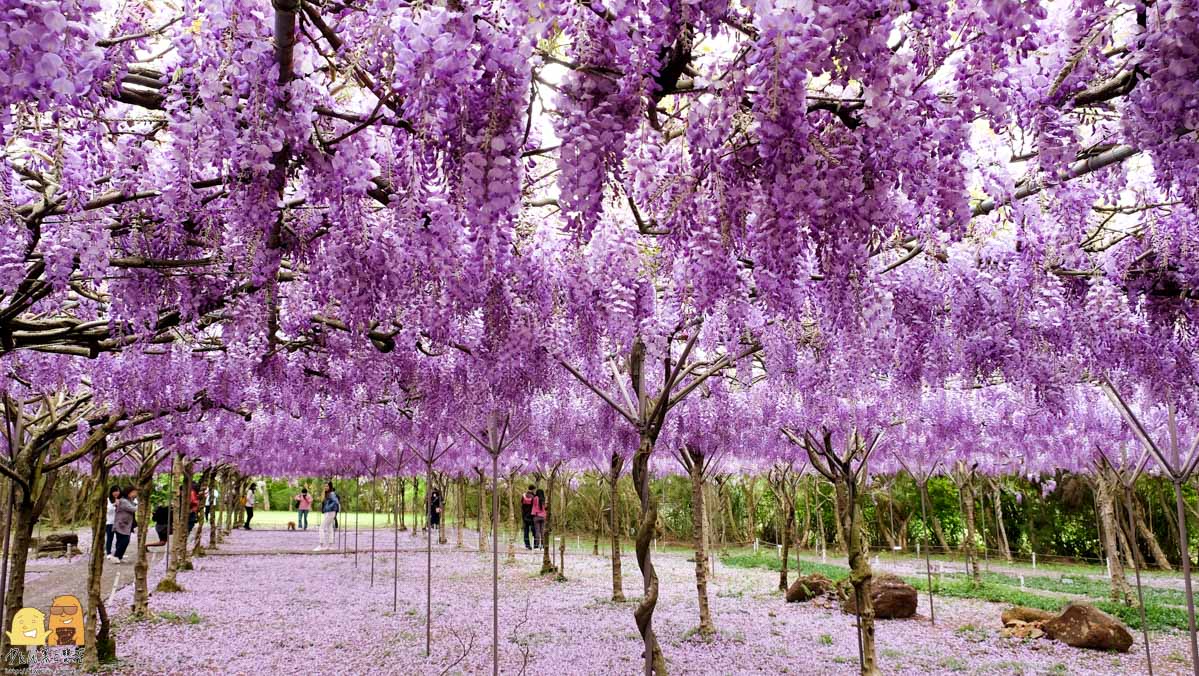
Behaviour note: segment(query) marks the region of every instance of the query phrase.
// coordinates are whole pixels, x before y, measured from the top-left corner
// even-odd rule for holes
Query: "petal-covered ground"
[[[434,545],[431,656],[425,657],[425,537],[400,534],[397,578],[393,577],[392,531],[377,531],[373,587],[368,532],[358,534],[361,553],[311,553],[317,533],[237,531],[214,554],[196,560],[196,570],[179,575],[186,592],[154,595],[150,605],[167,619],[137,625],[121,618],[117,634],[122,673],[291,673],[300,668],[313,673],[360,674],[487,673],[491,668],[491,559],[468,547]],[[655,557],[663,588],[654,622],[673,674],[849,674],[857,672],[857,645],[853,617],[809,604],[785,604],[776,591],[777,573],[719,567],[710,592],[718,636],[705,642],[693,634],[697,609],[692,565],[679,553],[662,553]],[[641,668],[641,644],[632,619],[633,604],[611,604],[609,560],[603,556],[568,552],[565,583],[538,576],[540,557],[521,549],[515,563],[500,563],[500,668],[509,674],[636,674]],[[936,627],[928,622],[922,596],[920,617],[878,622],[878,652],[884,674],[972,673],[1019,674],[1125,674],[1145,672],[1143,653],[1109,654],[1075,649],[1046,640],[1022,642],[998,636],[1000,605],[938,598]],[[1155,674],[1188,673],[1186,637],[1172,633],[1154,635]],[[625,593],[634,596],[641,586],[634,559],[624,559]],[[128,608],[132,589],[120,590],[110,607]],[[397,584],[393,611],[393,579]]]

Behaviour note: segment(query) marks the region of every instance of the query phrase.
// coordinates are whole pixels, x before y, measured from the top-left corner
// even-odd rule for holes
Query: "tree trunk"
[[[97,451],[97,457],[93,457],[93,463],[94,492],[89,501],[94,509],[91,520],[92,539],[87,581],[87,611],[84,624],[84,648],[82,664],[82,670],[86,672],[95,671],[99,665],[99,653],[97,640],[101,619],[101,584],[104,559],[105,522],[106,504],[108,491],[106,487],[108,471],[101,452]]]
[[[180,491],[178,498],[180,519],[182,535],[180,541],[179,558],[181,570],[192,570],[191,551],[188,546],[188,539],[190,532],[187,527],[189,522],[190,512],[190,502],[189,498],[193,485],[193,467],[192,462],[186,462],[184,466],[184,472],[183,479],[179,487]],[[263,494],[267,493],[264,489]],[[261,504],[266,505],[265,501]]]
[[[552,468],[548,476],[546,493],[547,503],[544,507],[546,513],[545,518],[545,526],[543,530],[542,545],[543,558],[541,571],[542,575],[555,572],[556,568],[551,561],[552,548],[553,516],[555,512],[552,500],[560,463]]]
[[[1107,558],[1110,573],[1111,593],[1112,600],[1130,604],[1132,600],[1131,590],[1126,580],[1124,569],[1117,543],[1119,528],[1113,504],[1113,495],[1108,478],[1102,470],[1093,478],[1092,483],[1094,487],[1102,524],[1101,532],[1104,552]]]
[[[25,575],[32,532],[37,519],[34,503],[27,498],[21,491],[17,491],[12,516],[10,557],[8,575],[8,585],[5,602],[5,616],[10,624],[13,617],[24,606],[24,597]],[[0,655],[7,655],[10,645],[6,628],[0,629]]]
[[[1134,494],[1134,511],[1137,530],[1141,538],[1145,540],[1156,566],[1161,570],[1172,571],[1173,567],[1153,531],[1146,523],[1142,506]]]
[[[794,499],[790,493],[790,488],[784,487],[784,495],[781,502],[786,513],[783,517],[783,523],[781,535],[781,548],[782,559],[780,563],[780,576],[779,589],[785,593],[788,588],[788,577],[789,559],[791,544],[791,535],[795,528],[795,516]]]
[[[212,500],[212,506],[207,516],[209,523],[209,549],[215,549],[219,543],[218,526],[217,528],[218,517],[218,513],[220,505],[219,500]],[[221,490],[225,490],[220,475],[213,477],[210,483],[208,492],[204,500],[206,506],[209,502],[211,497],[218,492],[218,486]]]
[[[479,501],[478,518],[478,529],[479,537],[478,548],[480,552],[486,552],[487,548],[487,542],[485,521],[486,511],[486,489],[484,472],[480,469],[476,469],[479,475],[479,480],[478,497]]]
[[[398,481],[399,500],[398,505],[398,530],[403,531],[407,530],[406,517],[406,493],[407,483],[406,479],[401,477]]]
[[[148,600],[149,596],[148,585],[149,558],[148,554],[147,539],[151,514],[153,469],[139,473],[137,486],[139,494],[139,498],[137,514],[137,534],[136,547],[137,557],[134,569],[135,576],[133,614],[136,619],[148,619],[150,615],[148,607]]]
[[[856,493],[857,487],[850,484],[850,477],[840,476],[837,482],[837,494],[845,496],[838,507],[838,520],[842,525],[841,530],[849,535],[846,540],[847,557],[851,570],[849,579],[853,589],[860,627],[861,655],[861,675],[866,676],[876,676],[879,672],[876,659],[874,613],[870,592],[872,573],[865,541],[864,520]]]
[[[686,468],[690,477],[692,486],[692,514],[694,535],[695,567],[696,586],[699,612],[699,635],[709,637],[715,633],[709,605],[708,586],[708,576],[707,531],[705,513],[704,486],[705,481],[704,472],[704,454],[687,446],[681,452],[687,456]]]
[[[1008,563],[1012,561],[1012,556],[1003,517],[1002,504],[1002,496],[1000,487],[998,481],[993,484],[993,498],[995,514],[995,518],[997,526],[997,537],[1000,553]]]
[[[204,524],[203,511],[203,504],[201,503],[197,509],[195,542],[191,552],[191,556],[196,557],[202,557],[205,555],[203,547]],[[212,479],[212,469],[208,468],[202,473],[200,483],[196,490],[197,494],[202,493],[206,487],[211,490],[210,486]],[[264,490],[265,493],[269,492]]]
[[[835,536],[835,543],[838,549],[844,553],[848,554],[846,547],[846,533],[843,520],[840,517],[846,508],[846,502],[847,498],[844,489],[839,482],[834,486],[835,512],[838,516],[834,521],[836,529]]]
[[[648,464],[654,448],[654,439],[643,433],[632,466],[632,479],[640,502],[641,516],[636,538],[636,556],[643,579],[644,596],[634,612],[634,617],[644,644],[645,654],[650,656],[652,674],[663,675],[667,674],[665,660],[652,627],[653,614],[659,597],[659,581],[651,558],[651,544],[654,537],[658,511],[657,501],[650,492]]]
[[[623,458],[614,452],[610,459],[609,471],[606,476],[609,492],[611,549],[612,589],[612,602],[623,603],[626,599],[623,593],[622,580],[621,547],[621,533],[618,509],[618,483],[624,462]]]
[[[757,539],[756,512],[757,498],[756,491],[757,477],[749,477],[746,481],[746,506],[745,525],[748,542],[751,543]]]
[[[507,500],[509,509],[510,536],[509,540],[510,544],[519,537],[519,526],[517,518],[516,503],[516,490],[515,477],[510,477],[508,480]]]
[[[179,497],[182,491],[184,466],[181,453],[176,452],[172,462],[172,479],[174,491],[170,497],[172,511],[169,529],[168,543],[170,560],[165,574],[156,587],[156,591],[163,592],[173,592],[182,590],[177,581],[177,574],[182,564],[181,554],[186,548],[186,533],[184,529],[185,521],[181,522],[181,517],[186,518],[179,506]]]
[[[943,553],[950,553],[950,548],[939,518],[932,511],[932,502],[927,489],[927,482],[919,483],[920,492],[925,504],[929,505],[929,524],[924,525],[930,528],[936,537]]]
[[[981,586],[981,573],[976,548],[976,537],[973,480],[970,471],[959,482],[960,494],[966,526],[966,532],[963,544],[963,549],[974,586]]]

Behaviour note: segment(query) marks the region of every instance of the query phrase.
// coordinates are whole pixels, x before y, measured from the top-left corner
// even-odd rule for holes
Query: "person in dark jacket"
[[[321,551],[327,548],[332,549],[337,545],[334,535],[334,525],[336,517],[340,509],[340,501],[331,481],[327,482],[321,506],[322,516],[319,544],[314,551]]]
[[[155,524],[155,530],[160,541],[155,545],[165,545],[169,536],[173,531],[171,522],[173,514],[171,508],[166,505],[159,505],[153,510],[152,519]]]
[[[532,550],[531,537],[534,532],[534,521],[532,510],[536,489],[535,485],[529,485],[527,490],[521,500],[521,509],[523,529],[523,538],[526,549]]]
[[[135,526],[136,506],[135,501],[139,491],[134,487],[123,489],[121,496],[116,505],[116,514],[114,520],[115,544],[114,550],[115,564],[123,564],[123,559],[130,541],[130,536]]]
[[[430,506],[429,523],[431,528],[439,528],[441,524],[442,504],[442,497],[439,489],[434,488],[430,495]]]

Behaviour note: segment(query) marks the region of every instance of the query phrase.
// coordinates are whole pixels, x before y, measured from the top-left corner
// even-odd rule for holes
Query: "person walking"
[[[523,531],[523,537],[525,548],[531,550],[534,548],[530,540],[531,537],[534,532],[534,519],[532,511],[533,502],[535,497],[535,486],[530,484],[521,499],[521,508]]]
[[[308,526],[308,517],[312,503],[312,497],[308,492],[306,487],[303,487],[299,495],[292,498],[297,502],[298,516],[296,525],[297,529],[306,530]]]
[[[116,506],[114,520],[115,541],[114,558],[116,564],[121,564],[129,544],[131,534],[135,524],[135,517],[137,508],[135,502],[137,498],[138,491],[134,486],[123,490]]]
[[[252,530],[250,525],[253,514],[255,499],[255,494],[256,484],[251,483],[248,489],[246,497],[245,508],[246,516],[244,526],[244,530]]]
[[[322,516],[320,538],[319,544],[314,551],[323,551],[326,547],[333,548],[335,544],[334,531],[334,525],[337,514],[340,510],[340,502],[332,483],[327,481],[321,506]]]
[[[116,511],[116,504],[120,497],[121,491],[119,487],[115,486],[111,488],[106,506],[105,539],[105,549],[106,559],[113,561],[112,550],[114,539],[114,522]]]
[[[544,536],[546,520],[546,496],[543,490],[537,489],[533,499],[532,512],[534,523],[534,548],[548,547]]]

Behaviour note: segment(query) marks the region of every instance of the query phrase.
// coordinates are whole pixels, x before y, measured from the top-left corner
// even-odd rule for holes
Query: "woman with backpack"
[[[321,551],[327,547],[331,548],[335,545],[334,530],[334,525],[337,514],[340,510],[340,502],[332,483],[327,481],[321,506],[322,516],[319,544],[314,551]]]

